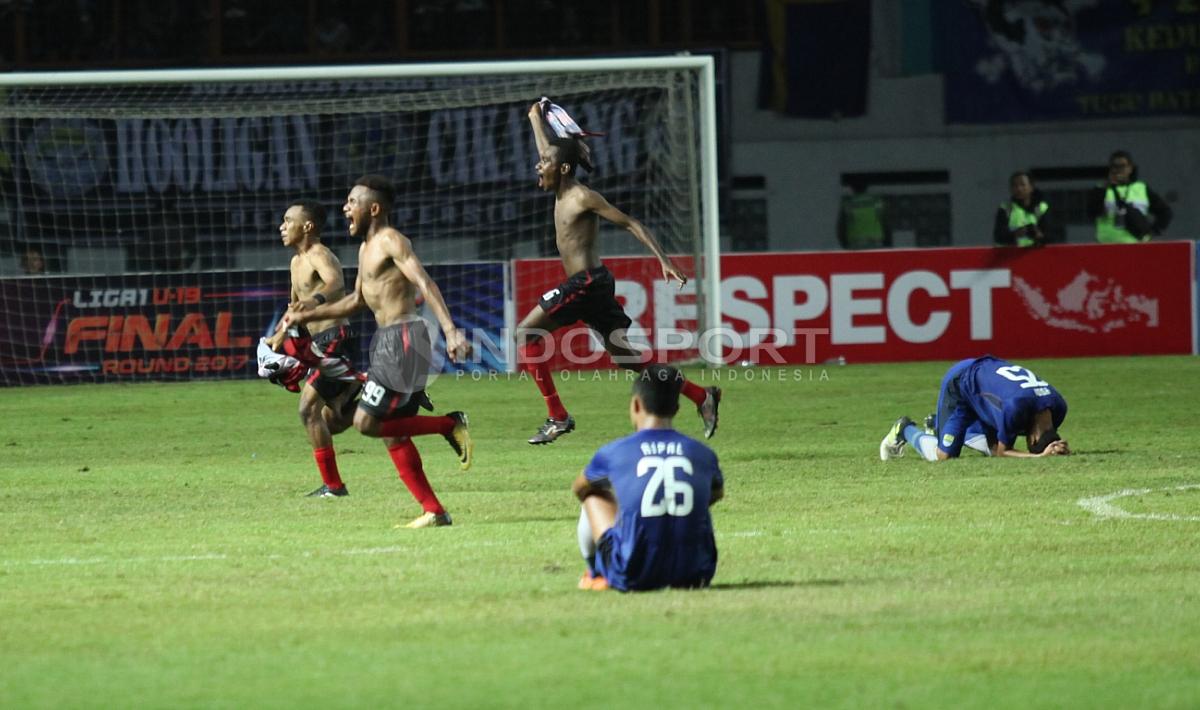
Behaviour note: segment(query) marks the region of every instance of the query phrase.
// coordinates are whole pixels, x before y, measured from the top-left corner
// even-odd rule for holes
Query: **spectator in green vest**
[[[1088,194],[1088,215],[1095,219],[1097,241],[1104,243],[1134,243],[1147,241],[1153,236],[1161,235],[1168,227],[1173,215],[1167,203],[1138,178],[1137,167],[1128,151],[1119,150],[1113,153],[1109,158],[1107,183],[1095,188]]]
[[[866,194],[866,182],[856,178],[846,182],[852,193],[842,198],[838,221],[838,241],[845,249],[866,249],[892,247],[892,235],[888,222],[883,199],[879,196]]]
[[[996,246],[1040,247],[1048,242],[1063,241],[1063,231],[1044,197],[1034,184],[1031,175],[1023,170],[1012,174],[1009,181],[1010,199],[999,206],[994,223],[993,236]]]

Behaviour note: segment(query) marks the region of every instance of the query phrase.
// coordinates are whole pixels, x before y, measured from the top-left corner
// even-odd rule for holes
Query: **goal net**
[[[341,209],[353,181],[367,173],[384,175],[398,188],[392,221],[407,236],[439,285],[457,322],[474,337],[479,355],[466,369],[512,369],[508,329],[550,285],[565,279],[554,240],[553,198],[537,187],[536,151],[526,112],[543,95],[567,109],[582,127],[607,134],[589,141],[595,170],[582,179],[623,211],[641,220],[694,279],[686,290],[657,303],[661,273],[653,259],[619,260],[618,292],[644,332],[634,334],[654,348],[654,326],[675,330],[658,354],[667,359],[696,358],[703,324],[716,325],[709,279],[716,273],[715,156],[712,136],[710,59],[677,57],[656,59],[158,72],[119,72],[2,76],[0,82],[0,380],[2,384],[253,376],[253,348],[287,304],[291,250],[281,244],[278,227],[290,201],[313,198],[329,210],[321,237],[342,261],[348,286],[354,283],[359,239],[349,237]],[[629,233],[602,222],[599,244],[603,256],[649,254]],[[364,346],[375,327],[369,313],[356,322]]]

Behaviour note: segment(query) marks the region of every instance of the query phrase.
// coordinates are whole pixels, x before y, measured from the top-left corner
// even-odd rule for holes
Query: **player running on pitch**
[[[927,460],[933,462],[958,457],[964,444],[987,455],[1026,458],[1070,454],[1068,443],[1057,433],[1067,414],[1067,403],[1055,388],[1026,368],[991,356],[959,361],[944,376],[940,386],[934,423],[935,434],[926,433],[906,417],[899,418],[880,444],[880,458],[885,461],[901,456],[906,441]],[[1025,436],[1028,453],[1013,449],[1018,436]]]
[[[575,422],[560,400],[546,362],[544,335],[581,319],[597,333],[616,364],[638,372],[644,367],[641,354],[627,342],[627,329],[633,324],[615,297],[614,278],[600,260],[596,243],[600,217],[628,230],[658,258],[665,280],[677,280],[682,289],[688,278],[671,263],[652,233],[640,222],[608,203],[603,196],[576,180],[576,167],[587,156],[582,141],[572,137],[547,137],[544,109],[562,112],[546,99],[534,104],[528,112],[539,154],[538,185],[545,191],[555,193],[554,219],[557,244],[568,279],[544,295],[517,326],[516,338],[521,366],[531,373],[546,402],[549,417],[528,443],[545,445],[574,430]],[[684,378],[681,392],[696,405],[704,423],[705,438],[710,438],[717,429],[721,390],[716,387],[702,388]]]
[[[321,242],[321,229],[325,219],[325,209],[316,201],[300,200],[288,205],[279,228],[283,245],[296,251],[290,260],[291,302],[309,308],[345,297],[342,266],[336,255]],[[339,474],[332,437],[348,428],[352,421],[352,403],[361,386],[357,381],[326,376],[314,367],[300,396],[299,413],[324,484],[308,495],[312,497],[341,497],[349,494]],[[312,343],[322,354],[352,362],[358,352],[357,339],[351,332],[348,320],[343,317],[311,320],[308,325]],[[287,330],[281,319],[278,330],[266,342],[275,352],[282,352]]]
[[[367,175],[356,181],[342,210],[349,222],[349,235],[361,237],[358,274],[354,290],[339,301],[313,307],[301,301],[286,316],[290,323],[303,323],[321,319],[345,318],[366,307],[374,313],[378,328],[371,344],[370,369],[352,424],[366,436],[383,438],[400,477],[425,512],[404,527],[417,528],[451,525],[451,518],[437,498],[425,474],[420,456],[410,437],[434,433],[443,435],[458,455],[463,471],[471,465],[472,447],[466,414],[457,411],[444,416],[415,416],[419,406],[428,402],[424,390],[433,360],[431,337],[423,319],[415,313],[418,289],[443,329],[448,356],[457,363],[469,356],[470,346],[462,332],[456,328],[439,290],[412,249],[410,240],[389,224],[394,195],[392,183],[380,175]]]
[[[573,490],[583,505],[577,531],[580,549],[589,567],[578,584],[581,589],[634,591],[674,587],[690,588],[708,586],[716,570],[717,552],[709,508],[723,497],[723,478],[715,453],[703,444],[674,430],[672,421],[679,406],[679,393],[685,379],[677,369],[662,365],[649,365],[635,378],[629,414],[636,433],[603,446],[573,484]]]

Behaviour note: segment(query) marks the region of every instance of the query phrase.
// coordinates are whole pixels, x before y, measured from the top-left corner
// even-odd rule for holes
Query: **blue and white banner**
[[[947,28],[945,115],[949,123],[994,123],[1183,114],[1200,115],[1200,2],[1173,0],[1060,0],[1054,3],[1019,0],[957,0],[938,4],[936,11],[945,13],[939,25]]]

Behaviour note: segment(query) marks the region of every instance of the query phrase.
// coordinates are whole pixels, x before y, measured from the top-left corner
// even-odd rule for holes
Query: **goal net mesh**
[[[526,111],[543,94],[567,109],[582,127],[607,134],[589,140],[595,170],[581,178],[619,208],[642,221],[692,275],[701,244],[698,70],[646,70],[294,81],[290,80],[2,87],[0,103],[0,384],[252,376],[254,345],[287,303],[290,250],[281,244],[278,227],[288,202],[313,198],[329,209],[322,239],[342,260],[348,286],[354,282],[359,239],[349,237],[341,208],[352,182],[366,173],[384,174],[398,187],[392,223],[407,236],[445,295],[456,320],[483,341],[482,356],[467,368],[508,369],[512,365],[504,325],[531,305],[520,287],[565,279],[555,246],[552,197],[539,190],[534,167],[537,157]],[[648,254],[628,232],[601,222],[601,255]],[[357,324],[365,344],[375,326],[367,313]],[[695,327],[694,313],[680,321]]]

